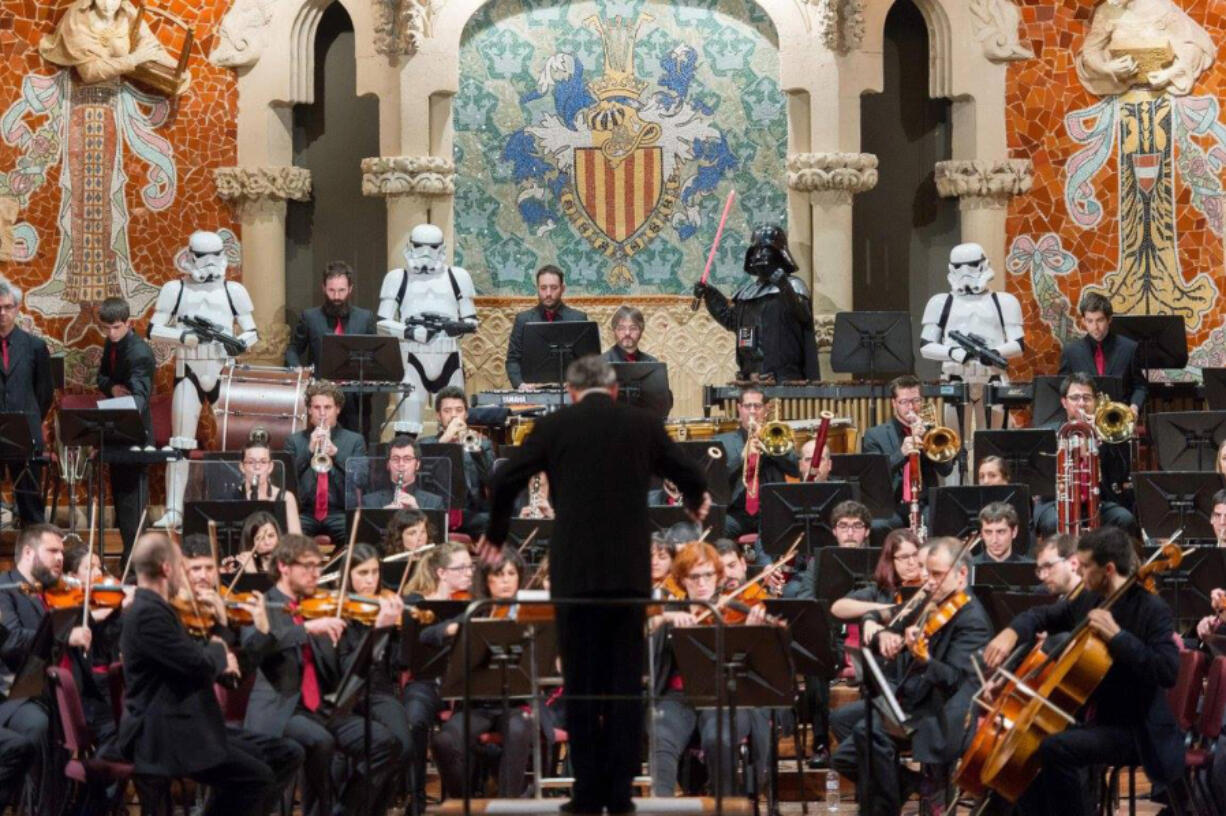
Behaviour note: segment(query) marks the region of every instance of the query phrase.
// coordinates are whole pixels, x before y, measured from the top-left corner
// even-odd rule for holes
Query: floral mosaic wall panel
[[[1131,0],[1125,3],[1035,2],[1021,2],[1023,41],[1031,45],[1036,58],[1010,65],[1007,100],[1007,127],[1011,156],[1034,161],[1034,185],[1029,195],[1015,199],[1010,208],[1006,286],[1021,298],[1027,321],[1027,344],[1031,349],[1016,376],[1054,371],[1062,343],[1079,336],[1076,305],[1083,292],[1100,291],[1109,297],[1117,314],[1175,314],[1185,318],[1192,367],[1226,364],[1226,319],[1219,300],[1226,289],[1223,243],[1226,233],[1222,204],[1222,176],[1226,159],[1226,129],[1219,103],[1226,71],[1214,57],[1226,27],[1220,4],[1197,0],[1179,4],[1166,0]]]
[[[780,90],[777,36],[766,14],[747,0],[712,0],[545,3],[522,0],[492,0],[468,22],[461,47],[460,90],[454,104],[457,261],[471,271],[482,294],[523,294],[533,291],[532,271],[544,263],[557,263],[567,272],[572,289],[591,294],[676,294],[686,291],[701,274],[729,188],[737,194],[712,277],[725,286],[739,280],[742,253],[752,224],[762,221],[786,223],[785,163],[787,139],[786,103]]]

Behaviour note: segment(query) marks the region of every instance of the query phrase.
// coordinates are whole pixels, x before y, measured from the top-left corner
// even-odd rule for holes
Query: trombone
[[[1092,419],[1093,426],[1102,443],[1115,444],[1126,442],[1133,438],[1135,430],[1135,420],[1129,406],[1121,402],[1111,401],[1107,395],[1099,392]]]
[[[930,401],[924,403],[918,416],[919,423],[926,429],[921,440],[921,447],[926,458],[934,462],[943,463],[953,460],[958,454],[961,448],[961,439],[957,430],[937,424],[935,404]]]

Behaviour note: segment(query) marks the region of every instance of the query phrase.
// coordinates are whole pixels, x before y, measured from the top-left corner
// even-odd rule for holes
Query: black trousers
[[[10,706],[0,721],[0,727],[16,733],[31,743],[35,748],[33,759],[29,766],[28,780],[32,791],[36,793],[40,811],[54,812],[62,795],[64,786],[58,775],[59,769],[55,762],[55,752],[49,738],[49,714],[43,703],[33,698],[20,702],[11,701],[5,705]]]
[[[303,816],[332,816],[334,796],[340,800],[344,814],[356,814],[365,812],[368,803],[371,812],[378,812],[388,774],[397,755],[396,739],[389,730],[378,722],[371,722],[369,758],[365,756],[365,725],[362,717],[350,715],[327,727],[320,718],[305,712],[300,712],[291,717],[283,735],[297,743],[306,751],[303,766],[305,781],[302,800]],[[346,767],[346,762],[335,763],[337,750],[351,761],[352,767]]]
[[[266,814],[275,810],[284,792],[292,784],[297,773],[304,763],[305,751],[299,744],[288,738],[280,738],[254,733],[235,726],[227,726],[227,738],[248,754],[254,756],[268,766],[273,776],[273,782],[266,794],[260,814]]]
[[[252,747],[227,730],[227,755],[223,762],[184,776],[211,788],[204,812],[205,816],[264,816],[268,811],[263,809],[276,787],[276,778],[272,769],[252,751]],[[167,777],[136,775],[135,784],[140,800],[142,816],[171,816],[175,810]]]
[[[39,746],[30,737],[8,728],[0,728],[0,811],[17,801],[26,776],[35,762],[39,752]]]
[[[23,525],[45,522],[44,504],[41,491],[42,477],[42,465],[31,460],[30,462],[7,462],[5,466],[13,490],[18,516]],[[37,456],[42,451],[34,451]]]
[[[463,713],[457,710],[434,738],[435,755],[443,785],[444,795],[459,798],[464,794],[464,752],[469,752],[470,771],[475,764],[474,755],[479,735],[494,730],[501,734],[502,742],[498,774],[499,796],[503,798],[518,798],[523,795],[526,785],[526,774],[531,757],[533,718],[513,701],[504,715],[502,706],[474,706],[469,709],[470,740],[466,750],[463,739],[464,730]],[[470,797],[476,793],[470,790]]]
[[[1085,784],[1085,771],[1091,765],[1120,766],[1140,764],[1139,756],[1131,729],[1119,726],[1086,726],[1073,728],[1045,738],[1039,748],[1040,773],[1018,802],[1018,812],[1024,816],[1050,814],[1057,816],[1083,816],[1090,812],[1091,803],[1089,786]]]
[[[404,704],[407,712],[410,731],[409,781],[409,790],[413,812],[419,816],[425,812],[426,800],[425,789],[427,760],[426,751],[430,732],[443,705],[435,682],[409,682],[404,693]]]
[[[840,743],[831,757],[831,768],[856,783],[860,802],[859,813],[865,816],[896,816],[901,812],[902,801],[896,744],[882,727],[881,717],[874,713],[871,740],[865,721],[865,702],[859,701],[840,708],[831,714],[831,729]],[[866,770],[870,751],[872,766],[871,780]]]
[[[131,552],[138,529],[141,513],[148,501],[148,493],[146,469],[140,466],[110,464],[108,469],[117,525],[120,531],[123,544],[123,561],[126,562]]]
[[[598,812],[604,806],[612,813],[628,813],[632,798],[632,783],[639,770],[643,723],[642,684],[644,657],[644,610],[640,606],[559,606],[557,610],[558,642],[563,671],[567,723],[574,771],[573,806],[579,812]],[[617,695],[626,699],[591,699],[595,695]]]
[[[346,518],[344,512],[332,512],[331,507],[328,515],[321,521],[317,520],[311,512],[300,513],[300,521],[302,533],[310,537],[318,535],[328,535],[336,546],[343,546],[346,542]],[[312,496],[310,505],[306,506],[308,511],[313,510],[314,505]],[[300,497],[300,507],[304,506]]]

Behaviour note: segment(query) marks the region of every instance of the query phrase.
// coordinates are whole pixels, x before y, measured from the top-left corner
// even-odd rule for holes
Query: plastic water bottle
[[[838,813],[840,805],[840,786],[838,773],[832,770],[827,770],[825,779],[826,799],[826,809],[828,813]]]

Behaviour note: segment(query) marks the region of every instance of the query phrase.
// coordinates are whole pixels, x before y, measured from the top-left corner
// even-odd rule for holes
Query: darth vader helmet
[[[788,249],[786,232],[782,227],[772,224],[766,224],[755,227],[744,259],[744,272],[765,279],[769,277],[777,268],[789,274],[795,272],[798,268]]]

